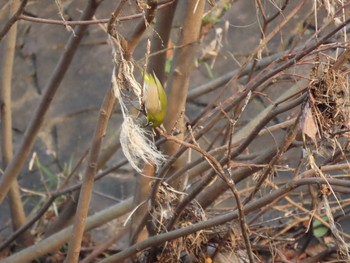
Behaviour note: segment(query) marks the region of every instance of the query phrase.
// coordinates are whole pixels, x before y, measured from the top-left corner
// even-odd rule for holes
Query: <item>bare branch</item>
[[[101,261],[101,263],[107,263],[118,262],[131,256],[142,250],[147,248],[161,245],[165,242],[173,240],[182,236],[185,236],[203,229],[207,229],[214,226],[219,225],[232,220],[237,219],[239,215],[238,211],[234,211],[214,218],[179,229],[155,236],[147,239],[127,248],[120,252]],[[350,182],[346,180],[328,179],[327,181],[322,178],[307,178],[298,180],[291,181],[280,188],[264,196],[257,200],[252,202],[244,207],[244,214],[247,215],[253,211],[268,204],[273,200],[284,195],[289,192],[303,185],[316,184],[328,184],[341,186],[341,185],[350,187]]]
[[[67,43],[65,50],[57,64],[55,69],[50,79],[40,104],[35,113],[32,120],[27,128],[19,148],[14,157],[8,165],[0,182],[0,204],[3,201],[12,183],[17,177],[27,158],[31,150],[38,132],[43,122],[48,109],[59,86],[72,60],[80,42],[87,28],[87,25],[79,25],[75,31],[76,36],[71,35]],[[90,0],[81,17],[82,20],[91,19],[98,5],[95,0]]]
[[[10,19],[5,25],[1,32],[0,33],[0,43],[3,38],[8,32],[14,24],[18,21],[19,17],[23,12],[26,5],[28,1],[29,0],[22,0],[21,4],[18,8],[18,9]]]

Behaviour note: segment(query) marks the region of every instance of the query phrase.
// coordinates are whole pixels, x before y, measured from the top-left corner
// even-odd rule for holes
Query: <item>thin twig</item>
[[[23,20],[31,22],[38,23],[57,25],[63,25],[63,26],[67,25],[71,26],[80,25],[86,25],[103,24],[107,24],[110,20],[110,18],[102,19],[78,21],[64,21],[60,20],[48,19],[36,17],[21,14],[18,16],[18,20]],[[137,14],[125,16],[122,16],[116,19],[115,22],[119,22],[131,20],[143,17],[143,13],[137,13]],[[166,7],[174,2],[174,0],[171,0],[166,3],[159,5],[158,4],[157,10],[159,10]]]
[[[227,99],[227,101],[230,101],[230,104],[226,106],[223,110],[225,111],[229,111],[238,103],[245,98],[249,91],[254,91],[258,87],[277,74],[277,73],[282,71],[293,65],[300,60],[313,51],[322,44],[329,40],[330,38],[345,26],[350,23],[350,18],[343,23],[337,27],[314,44],[308,46],[290,59],[290,60],[280,66],[276,69],[268,73],[262,73],[255,77],[254,80],[247,84],[243,92],[237,96]],[[222,118],[219,115],[218,117],[212,118],[210,122],[200,130],[196,136],[196,140],[202,136],[217,122]],[[178,152],[173,156],[175,158],[170,160],[163,168],[160,173],[160,178],[167,170],[172,165],[168,163],[174,163],[176,157],[181,155],[187,148],[183,147],[178,150]],[[202,179],[201,184],[209,184],[211,181],[210,176],[204,178],[207,178],[203,180]],[[157,186],[152,189],[151,202],[155,197]],[[199,192],[203,189],[201,186],[196,186],[196,188]],[[200,118],[196,118],[196,123],[200,123]],[[161,180],[157,180],[155,185],[159,184]],[[240,75],[238,71],[235,75]],[[257,76],[261,76],[260,80]],[[227,86],[229,82],[225,85]]]
[[[48,200],[42,205],[40,209],[35,216],[34,216],[24,225],[19,229],[13,233],[2,243],[0,245],[0,251],[7,247],[9,245],[20,236],[23,232],[27,230],[38,220],[42,217],[47,210],[58,197],[69,194],[80,189],[82,185],[82,183],[78,183],[76,184],[61,190],[55,191],[57,192],[52,193]],[[113,171],[128,163],[128,162],[129,161],[125,160],[117,164],[96,175],[95,180],[95,181],[100,179],[107,175]]]
[[[111,84],[106,93],[101,107],[100,114],[95,130],[90,151],[87,168],[83,180],[83,184],[80,193],[76,215],[74,220],[73,231],[69,244],[66,260],[66,262],[74,263],[78,261],[81,247],[81,242],[83,237],[85,226],[85,220],[87,216],[92,193],[94,179],[96,171],[98,158],[103,137],[104,137],[110,117],[112,113],[116,98],[114,93],[113,84]],[[130,60],[136,46],[146,28],[145,23],[140,23],[139,25],[127,42],[120,36],[117,33],[114,26],[114,23],[121,10],[126,1],[124,0],[119,3],[108,24],[108,32],[114,41],[118,41],[121,47],[122,57],[127,60]],[[154,17],[154,13],[156,9],[156,2],[151,9],[146,12],[149,17],[146,16],[146,20],[149,24]],[[116,76],[120,76],[120,74],[125,74],[121,71],[120,62],[115,67],[112,73]]]
[[[247,196],[243,202],[243,204],[247,204],[253,197],[267,178],[271,172],[274,169],[274,165],[279,161],[282,156],[288,149],[295,139],[296,135],[299,130],[299,121],[301,114],[301,112],[300,112],[290,132],[288,132],[284,139],[284,141],[276,156],[271,160],[267,168],[264,172],[264,173],[259,179],[255,186],[253,191]]]
[[[147,248],[161,245],[165,242],[173,240],[183,236],[189,235],[201,230],[205,229],[231,221],[239,217],[238,211],[234,211],[223,215],[218,216],[208,220],[199,222],[186,227],[157,235],[147,239],[127,248],[120,252],[101,261],[101,263],[110,263],[119,262]],[[244,207],[244,214],[247,215],[256,210],[272,202],[271,201],[284,195],[303,185],[317,184],[329,184],[350,187],[350,182],[346,180],[328,179],[328,183],[322,178],[307,178],[305,179],[294,180],[287,183],[280,188],[271,192],[263,197],[248,204]]]
[[[0,33],[0,43],[3,38],[8,32],[14,24],[18,21],[19,17],[23,12],[26,5],[28,1],[29,0],[22,0],[21,4],[18,9],[15,13],[9,20],[5,25],[3,29]]]
[[[316,43],[312,45],[308,45],[295,56],[294,55],[291,59],[272,71],[266,73],[264,71],[260,73],[255,77],[246,85],[241,93],[234,95],[226,99],[224,103],[226,106],[222,109],[227,112],[228,112],[244,99],[248,93],[256,90],[257,88],[280,72],[292,66],[297,62],[312,52],[328,40],[345,26],[350,23],[350,18],[349,18],[330,32],[323,37],[319,39]],[[221,119],[220,115],[214,116],[216,117],[211,117],[209,122],[200,130],[196,136],[196,138],[203,136],[209,130]],[[197,123],[201,123],[202,119],[197,118],[196,121]],[[240,75],[240,70],[235,77],[232,78],[235,79]],[[232,79],[224,86],[227,87]],[[207,115],[213,115],[213,112],[211,112]],[[214,111],[221,111],[218,109],[214,109]]]
[[[252,247],[249,238],[249,230],[244,213],[243,209],[243,205],[240,198],[236,185],[231,173],[231,168],[229,168],[230,180],[228,180],[228,186],[233,194],[235,198],[239,215],[239,219],[241,230],[241,231],[245,244],[249,260],[252,263],[254,262],[253,252],[252,251]],[[228,152],[227,156],[228,160],[228,163],[230,163],[231,159],[230,145],[232,144],[232,140],[234,128],[234,122],[230,120],[230,135],[228,143]]]
[[[13,68],[15,55],[17,36],[17,23],[14,23],[11,28],[10,28],[3,44],[1,67],[1,93],[0,97],[1,113],[1,145],[2,159],[4,167],[8,165],[13,157],[13,145],[12,122],[12,102],[11,98],[12,88]],[[9,191],[9,202],[12,226],[13,231],[15,231],[25,224],[26,220],[26,216],[19,189],[19,184],[15,179]],[[27,230],[22,237],[18,241],[19,245],[29,245],[34,241],[32,236]],[[13,0],[10,4],[10,8],[9,17],[15,15],[21,7],[20,0]]]
[[[263,25],[261,29],[261,34],[260,38],[263,39],[265,36],[267,29],[268,25],[275,19],[279,16],[278,15],[282,14],[282,11],[287,7],[289,0],[285,0],[285,1],[280,10],[278,10],[275,14],[268,18],[265,13],[264,9],[262,5],[261,0],[256,0],[258,6],[262,16],[263,20]],[[260,52],[255,54],[255,57],[252,64],[251,69],[248,75],[248,81],[250,80],[253,74],[256,69],[257,64],[260,59],[261,55],[261,50]]]
[[[83,182],[79,197],[78,205],[74,221],[74,225],[72,234],[70,240],[66,260],[66,262],[72,262],[70,263],[78,262],[81,245],[81,242],[85,228],[85,221],[88,213],[91,197],[94,179],[96,171],[97,165],[97,161],[103,137],[104,137],[109,119],[113,110],[115,98],[112,85],[111,85],[106,94],[103,103],[101,107],[99,119],[97,124],[93,138],[89,156],[87,168],[83,180]]]
[[[61,247],[68,241],[71,236],[73,227],[70,226],[62,230],[30,247],[24,249],[12,255],[5,259],[1,259],[1,263],[26,262],[30,262],[43,256],[58,250]],[[87,218],[85,232],[95,228],[105,224],[115,219],[124,215],[132,210],[132,198],[129,198],[113,206],[109,206],[109,207]]]
[[[76,36],[71,35],[66,45],[65,51],[61,56],[50,78],[41,101],[34,115],[27,128],[23,138],[15,155],[7,167],[0,181],[0,204],[3,201],[12,183],[17,177],[31,151],[38,133],[55,94],[72,60],[87,27],[87,25],[79,25],[75,30]],[[90,0],[81,17],[81,20],[91,19],[100,1]]]
[[[107,249],[111,246],[117,241],[123,237],[123,235],[125,235],[129,228],[130,227],[129,224],[127,226],[123,227],[124,228],[117,233],[111,238],[94,249],[95,250],[82,260],[81,259],[80,263],[88,263],[92,262],[95,258],[101,254]]]
[[[304,100],[304,96],[300,96],[300,97],[294,100],[283,105],[278,106],[274,109],[263,119],[261,121],[252,131],[247,137],[235,150],[231,152],[230,158],[234,158],[240,154],[252,141],[257,135],[260,131],[271,119],[275,114],[279,114],[288,110],[300,104]],[[176,215],[180,214],[190,201],[194,199],[202,190],[214,180],[216,174],[214,170],[200,181],[200,183],[196,184],[188,195],[186,195],[182,201],[175,210]],[[228,161],[227,157],[226,157],[219,161],[221,165],[225,165]],[[189,147],[193,147],[193,145],[188,143],[183,144],[183,146]],[[202,154],[203,150],[195,148],[194,150],[198,151]],[[169,136],[164,136],[168,139],[175,140]],[[174,216],[172,224],[177,219]]]

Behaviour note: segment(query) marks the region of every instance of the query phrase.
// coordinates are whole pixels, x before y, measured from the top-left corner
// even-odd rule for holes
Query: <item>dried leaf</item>
[[[303,116],[302,116],[300,124],[302,132],[312,139],[315,144],[317,144],[317,139],[318,129],[316,123],[312,114],[312,111],[308,103],[307,105],[304,109]]]
[[[327,249],[326,245],[321,243],[314,243],[316,244],[311,244],[307,247],[305,252],[310,256],[315,256],[321,253],[326,249]]]

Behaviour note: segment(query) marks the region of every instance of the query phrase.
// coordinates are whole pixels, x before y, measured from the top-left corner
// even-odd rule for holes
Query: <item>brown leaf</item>
[[[302,116],[300,124],[302,132],[312,139],[315,144],[317,144],[317,137],[318,129],[316,123],[312,114],[312,111],[308,103],[307,105],[304,109],[303,116]]]
[[[314,256],[317,255],[325,250],[328,247],[324,244],[318,243],[314,244],[312,244],[307,247],[305,252],[310,256]]]

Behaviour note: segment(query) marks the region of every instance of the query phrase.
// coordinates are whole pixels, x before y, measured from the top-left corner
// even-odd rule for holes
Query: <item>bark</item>
[[[27,128],[19,148],[14,157],[8,165],[0,182],[0,204],[3,201],[13,182],[19,174],[33,147],[36,137],[45,118],[47,112],[64,76],[67,71],[81,40],[82,39],[87,28],[87,25],[79,25],[75,30],[75,35],[71,35],[64,50],[65,51],[60,58],[46,88],[42,99],[28,127]],[[90,0],[87,6],[81,17],[81,20],[87,20],[91,19],[100,1],[94,0]]]
[[[198,48],[198,41],[205,4],[205,0],[200,0],[198,1],[182,1],[178,3],[177,12],[177,20],[182,24],[177,28],[180,28],[179,38],[175,46],[181,46],[181,48],[175,50],[174,54],[173,63],[171,70],[166,91],[168,96],[168,105],[167,114],[164,122],[164,126],[168,133],[171,133],[175,128],[181,132],[177,137],[183,141],[185,129],[184,113],[189,84],[190,74],[194,66],[194,60],[196,52]],[[180,147],[180,145],[174,142],[166,142],[164,149],[165,154],[169,156],[175,154]],[[173,167],[173,171],[186,164],[183,157],[174,163]],[[178,182],[175,183],[175,188],[181,189],[184,187]]]
[[[1,81],[1,126],[2,136],[1,145],[3,165],[6,167],[10,162],[13,157],[13,144],[12,123],[11,94],[12,86],[13,66],[14,62],[17,32],[17,23],[14,23],[9,29],[4,40],[2,52],[3,56],[2,62]],[[12,228],[15,231],[21,227],[26,221],[26,216],[20,194],[19,187],[17,180],[14,180],[9,191],[9,203],[11,215]],[[18,240],[19,245],[23,245],[26,246],[32,244],[33,238],[28,230],[22,234]],[[9,16],[15,16],[19,9],[24,7],[25,3],[23,0],[22,4],[19,0],[14,0],[10,5],[10,9]]]
[[[170,35],[174,13],[176,8],[176,0],[174,3],[159,11],[156,16],[155,34],[153,36],[151,44],[151,57],[150,56],[147,72],[154,72],[164,86],[165,76],[166,52],[162,52],[152,56],[152,54],[161,50],[167,47],[170,39]],[[137,179],[134,197],[134,208],[146,201],[150,194],[151,190],[151,184],[155,171],[153,166],[146,164],[143,170],[143,175],[137,175]],[[132,218],[131,234],[129,243],[132,244],[136,241],[145,239],[147,237],[147,233],[144,229],[140,235],[134,231],[137,230],[137,226],[141,223],[143,217],[148,212],[148,208],[147,204],[142,204],[135,212]]]

